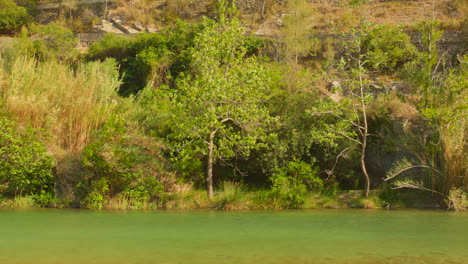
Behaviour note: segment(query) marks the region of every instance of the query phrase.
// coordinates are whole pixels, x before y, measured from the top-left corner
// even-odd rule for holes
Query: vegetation
[[[16,5],[15,1],[9,0],[0,0],[0,32],[7,32],[15,30],[19,28],[28,22],[30,18],[29,14],[27,12],[26,8]]]
[[[29,129],[26,131],[18,131],[15,123],[9,120],[4,116],[0,116],[0,124],[2,128],[0,132],[0,166],[2,169],[0,173],[0,191],[3,196],[12,197],[27,195],[39,195],[43,193],[50,193],[54,191],[54,176],[52,172],[54,165],[53,159],[46,151],[44,144],[35,138],[33,130]]]
[[[281,18],[283,25],[277,38],[261,38],[248,33],[237,8],[228,0],[209,5],[211,18],[205,17],[191,23],[173,19],[192,15],[187,10],[199,4],[194,1],[179,1],[165,5],[171,25],[155,33],[142,33],[131,36],[108,34],[85,50],[76,49],[77,39],[74,33],[57,21],[48,25],[30,25],[18,31],[13,45],[2,47],[0,61],[0,195],[11,202],[2,202],[10,206],[77,207],[104,209],[212,208],[222,210],[261,208],[335,208],[346,207],[373,208],[407,206],[424,203],[460,211],[467,209],[468,176],[467,144],[468,56],[460,54],[454,58],[438,51],[437,42],[444,32],[437,20],[418,23],[413,28],[419,42],[415,43],[402,27],[360,21],[333,25],[345,33],[322,40],[312,23],[311,3],[296,0],[287,2],[289,13]],[[343,1],[352,13],[371,3],[365,1]],[[12,32],[27,22],[16,22],[0,30]],[[262,18],[278,6],[265,2]]]

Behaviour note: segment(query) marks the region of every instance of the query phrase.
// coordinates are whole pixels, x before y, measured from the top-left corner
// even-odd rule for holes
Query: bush
[[[57,202],[57,200],[54,194],[50,192],[47,192],[43,190],[38,194],[36,194],[33,196],[34,202],[34,204],[39,207],[52,207],[56,206]]]
[[[370,67],[371,69],[383,72],[395,72],[406,63],[416,58],[418,53],[416,47],[410,42],[410,37],[403,32],[401,28],[396,28],[388,26],[379,26],[365,32],[361,44],[361,52],[363,52],[368,63],[367,67]]]
[[[43,60],[52,58],[53,59],[65,60],[69,60],[75,57],[78,53],[76,49],[75,49],[78,43],[78,39],[73,33],[73,32],[58,25],[52,24],[47,25],[43,25],[33,28],[31,33],[35,39],[33,43],[35,49],[36,57]]]
[[[317,168],[313,168],[311,165],[304,162],[295,160],[288,163],[286,167],[281,168],[271,177],[272,185],[271,195],[273,199],[277,199],[281,205],[281,207],[288,208],[301,208],[305,203],[307,194],[311,191],[317,191],[323,189],[323,181],[316,175],[318,171]]]
[[[93,43],[90,47],[88,53],[88,59],[95,60],[99,60],[97,59],[103,60],[107,58],[114,58],[118,60],[121,60],[128,56],[129,56],[129,47],[133,40],[133,39],[125,36],[117,35],[112,33],[108,33],[100,40]]]
[[[35,139],[33,131],[19,132],[13,123],[3,116],[0,116],[0,193],[8,197],[46,193],[53,193],[54,189],[54,177],[53,172],[54,162],[52,158],[48,155],[44,144]]]
[[[23,27],[15,40],[14,47],[6,50],[5,57],[11,61],[18,57],[24,56],[33,57],[41,61],[50,60],[56,60],[69,62],[75,60],[78,54],[76,47],[78,43],[78,39],[73,33],[73,32],[58,25],[52,24],[44,25],[33,26],[30,28]]]
[[[360,198],[353,200],[350,202],[350,206],[353,208],[357,208],[372,209],[380,208],[386,203],[377,196],[370,196],[367,198]]]
[[[0,32],[4,32],[11,31],[17,29],[23,25],[27,23],[30,18],[27,11],[24,7],[17,6],[12,0],[0,0]]]
[[[458,188],[452,188],[449,192],[449,194],[447,200],[448,205],[449,209],[452,209],[459,212],[468,210],[468,193],[463,190],[464,189]]]
[[[218,197],[216,197],[214,208],[222,210],[228,210],[245,208],[245,204],[242,204],[242,199],[245,198],[246,190],[245,186],[240,183],[225,181],[222,185],[222,193],[220,193]]]
[[[99,209],[106,203],[107,199],[118,196],[143,201],[150,201],[160,198],[164,191],[164,187],[169,190],[174,183],[172,175],[166,172],[160,151],[162,147],[157,143],[150,139],[127,132],[120,120],[113,120],[107,124],[99,133],[94,141],[86,147],[83,153],[83,160],[85,168],[90,172],[80,183],[78,187],[83,198],[83,204],[88,207]]]

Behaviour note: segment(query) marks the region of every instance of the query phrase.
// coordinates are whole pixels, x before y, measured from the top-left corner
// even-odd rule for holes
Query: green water
[[[116,263],[162,264],[167,263],[256,263],[389,263],[468,263],[468,215],[439,211],[334,210],[316,210],[244,212],[184,211],[134,212],[97,212],[81,210],[0,210],[0,263]]]

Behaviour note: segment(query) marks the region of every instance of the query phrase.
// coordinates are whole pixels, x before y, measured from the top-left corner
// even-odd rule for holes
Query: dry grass
[[[59,153],[62,149],[66,152],[79,152],[88,142],[92,132],[108,119],[115,105],[116,91],[119,84],[117,71],[108,63],[92,63],[85,65],[80,65],[75,72],[66,66],[55,62],[38,63],[35,59],[25,58],[18,58],[12,62],[11,67],[5,75],[6,80],[0,91],[5,103],[6,111],[16,116],[20,124],[41,129],[51,136],[49,147],[55,153]]]
[[[413,121],[418,118],[419,114],[418,110],[411,104],[406,102],[401,101],[398,97],[394,96],[392,99],[385,103],[385,107],[389,110],[390,116],[396,119],[401,119],[406,120]]]
[[[157,209],[157,204],[149,202],[145,199],[138,199],[132,198],[125,196],[119,196],[117,197],[110,198],[103,204],[103,209],[110,210],[153,210]]]
[[[440,20],[442,25],[448,29],[459,29],[468,12],[468,5],[466,5],[466,0],[436,0],[392,1],[370,1],[365,4],[355,8],[350,7],[347,1],[343,0],[338,4],[328,1],[313,1],[316,3],[309,3],[309,8],[315,11],[313,24],[315,29],[321,32],[345,32],[362,21],[373,23],[380,25],[385,24],[410,28],[417,23],[434,18]],[[282,14],[287,13],[285,6],[279,5],[274,5],[268,11],[265,23],[271,26],[274,32],[274,27],[278,27],[275,23]]]
[[[468,157],[467,153],[468,149],[468,127],[466,118],[460,117],[462,118],[455,123],[450,122],[440,128],[440,137],[443,148],[444,166],[444,173],[446,177],[445,187],[446,191],[453,186],[464,186],[468,190],[468,171],[467,167],[468,163]]]

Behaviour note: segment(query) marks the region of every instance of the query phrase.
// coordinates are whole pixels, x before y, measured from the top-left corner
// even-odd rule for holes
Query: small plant
[[[358,208],[371,209],[381,208],[385,203],[377,196],[374,196],[372,195],[366,198],[364,196],[363,198],[359,198],[350,202],[350,206],[354,208]]]
[[[30,196],[17,196],[14,198],[13,203],[11,206],[14,208],[30,208],[35,206],[34,197],[29,195]]]
[[[378,26],[370,29],[363,29],[366,31],[361,33],[362,34],[361,50],[367,63],[366,67],[377,71],[390,73],[395,72],[402,67],[406,63],[416,59],[418,52],[415,46],[412,44],[409,36],[403,32],[401,28],[386,26]]]
[[[447,198],[447,202],[449,209],[452,209],[459,212],[468,210],[468,194],[463,189],[459,188],[452,188],[449,192],[449,194]]]
[[[240,183],[228,181],[224,181],[222,185],[222,192],[216,198],[214,207],[218,209],[225,210],[231,210],[240,207],[242,207],[241,202],[245,195],[245,186]]]
[[[34,202],[35,205],[39,207],[56,207],[56,206],[58,202],[53,192],[47,192],[43,190],[40,193],[33,196]]]
[[[323,189],[323,181],[316,175],[318,170],[310,165],[302,161],[295,160],[290,162],[289,162],[287,166],[279,169],[277,171],[271,178],[272,184],[272,188],[271,190],[273,199],[278,199],[284,208],[300,208],[306,203],[306,195],[311,191],[317,191]]]

